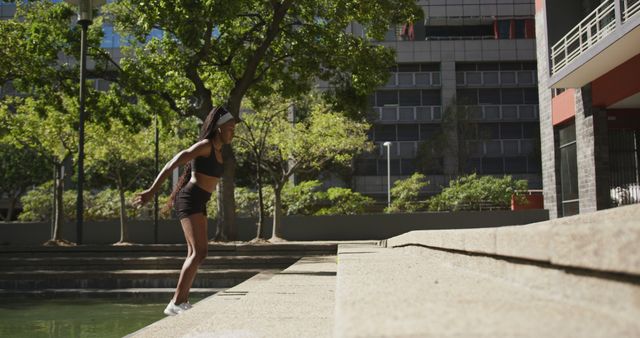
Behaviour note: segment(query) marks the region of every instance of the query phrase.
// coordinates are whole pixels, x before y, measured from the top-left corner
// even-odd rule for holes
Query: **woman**
[[[207,230],[206,205],[217,185],[219,180],[223,173],[223,167],[221,149],[224,144],[229,144],[234,136],[235,120],[225,108],[219,107],[210,112],[204,122],[197,142],[190,147],[178,153],[166,164],[149,189],[142,192],[134,198],[133,205],[137,207],[149,202],[160,188],[165,179],[170,176],[174,169],[186,164],[184,172],[174,189],[167,204],[169,208],[174,207],[180,220],[187,244],[188,254],[182,268],[174,296],[163,312],[167,315],[176,315],[191,308],[188,299],[189,292],[199,266],[207,256],[208,241]]]

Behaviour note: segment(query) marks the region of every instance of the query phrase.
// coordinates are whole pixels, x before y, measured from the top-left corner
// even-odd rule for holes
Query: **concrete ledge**
[[[449,230],[413,231],[387,240],[387,246],[394,247],[417,245],[513,258],[532,260],[563,266],[618,273],[640,275],[640,209],[640,205],[632,205],[527,225],[492,228]]]

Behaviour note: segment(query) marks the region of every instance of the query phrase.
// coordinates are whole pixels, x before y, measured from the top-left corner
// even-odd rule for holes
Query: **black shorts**
[[[178,192],[174,205],[176,211],[180,220],[193,214],[202,213],[206,216],[206,205],[211,197],[211,194],[193,183],[189,182]]]

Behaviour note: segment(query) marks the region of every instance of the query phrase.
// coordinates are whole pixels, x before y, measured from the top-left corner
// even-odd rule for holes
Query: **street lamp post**
[[[388,196],[388,207],[392,206],[391,205],[391,181],[390,176],[391,178],[390,171],[390,147],[392,143],[393,142],[387,141],[382,144],[387,148],[387,176]]]
[[[84,128],[86,85],[85,86],[86,73],[86,44],[88,27],[92,22],[93,14],[93,10],[106,2],[106,0],[65,0],[68,4],[78,6],[78,19],[77,23],[81,25],[81,33],[80,78],[79,111],[79,136],[78,140],[79,144],[78,153],[78,174],[76,216],[77,224],[77,244],[82,244],[83,212],[83,194],[84,172],[83,161],[84,163]]]

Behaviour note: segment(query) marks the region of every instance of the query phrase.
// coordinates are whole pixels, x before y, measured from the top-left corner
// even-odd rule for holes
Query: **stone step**
[[[637,282],[571,273],[563,270],[520,262],[421,247],[395,249],[370,246],[341,246],[338,257],[334,337],[555,337],[640,337],[640,297],[640,289]]]
[[[172,297],[176,288],[134,288],[112,289],[75,289],[50,289],[24,290],[0,289],[0,295],[5,299],[10,299],[10,297],[22,297],[26,296],[30,298],[63,298],[67,297],[72,298],[94,298],[117,299],[156,299],[163,302]],[[207,297],[226,290],[225,288],[190,288],[190,295],[200,298]]]
[[[50,270],[55,268],[62,270],[109,270],[132,269],[173,269],[180,268],[185,260],[185,256],[157,256],[151,257],[147,256],[133,257],[86,257],[82,256],[68,257],[4,257],[0,259],[0,270],[9,271]],[[300,257],[285,255],[271,255],[237,256],[226,255],[220,256],[213,256],[209,255],[200,267],[212,269],[260,269],[264,268],[273,269],[279,268],[283,269],[297,261]]]
[[[99,270],[73,271],[40,270],[30,271],[12,271],[0,273],[0,289],[23,290],[80,288],[105,289],[141,288],[172,288],[176,286],[180,270],[126,270],[104,271]],[[236,285],[264,270],[233,269],[218,270],[200,269],[192,286],[198,288],[226,288]]]
[[[24,257],[44,255],[54,256],[58,255],[71,256],[75,255],[98,256],[115,256],[120,255],[127,256],[184,255],[188,251],[185,244],[149,244],[141,245],[135,244],[125,246],[103,245],[82,245],[67,247],[23,246],[0,246],[0,257]],[[226,244],[209,244],[208,251],[211,255],[295,255],[302,256],[325,255],[335,255],[338,245],[334,242],[289,242],[273,244],[258,244],[239,242]]]
[[[334,294],[336,282],[336,260],[334,255],[325,257],[305,257],[283,271],[276,273],[261,273],[241,284],[200,301],[190,310],[177,316],[164,318],[125,337],[280,337],[285,338],[314,337],[331,337],[333,328],[335,299]]]

